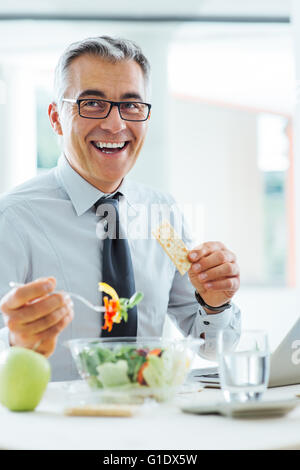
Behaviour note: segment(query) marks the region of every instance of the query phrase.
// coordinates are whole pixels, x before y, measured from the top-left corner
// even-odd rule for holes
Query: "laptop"
[[[270,371],[268,387],[274,387],[300,384],[300,316],[298,319],[278,346],[270,356]],[[220,388],[220,381],[217,367],[209,367],[211,368],[199,369],[193,369],[189,375],[189,380],[202,383],[206,388]]]

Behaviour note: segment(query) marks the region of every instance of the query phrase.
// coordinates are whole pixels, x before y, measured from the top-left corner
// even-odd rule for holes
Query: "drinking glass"
[[[220,382],[224,395],[225,400],[229,402],[243,402],[251,400],[259,400],[262,396],[267,387],[269,378],[270,358],[267,333],[261,330],[248,330],[242,331],[238,341],[233,346],[229,331],[223,330],[218,333],[218,351]]]

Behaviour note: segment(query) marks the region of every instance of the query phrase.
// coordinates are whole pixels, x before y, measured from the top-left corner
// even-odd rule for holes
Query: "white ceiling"
[[[0,0],[0,20],[2,15],[34,14],[47,16],[47,14],[57,15],[88,16],[105,17],[128,16],[137,16],[145,18],[151,16],[163,16],[167,15],[176,16],[193,16],[197,15],[214,16],[257,16],[290,17],[291,0],[186,0],[182,1],[166,0],[27,0]],[[61,50],[66,44],[84,37],[106,34],[124,36],[134,39],[140,35],[153,35],[155,30],[160,35],[164,34],[170,37],[178,33],[179,29],[184,30],[183,36],[212,34],[211,24],[189,22],[185,28],[183,23],[161,23],[145,22],[141,23],[89,21],[46,21],[24,20],[22,21],[0,21],[0,55],[16,55],[16,49],[21,54],[25,54],[30,50],[35,53],[41,51],[41,53]],[[219,39],[222,26],[219,22],[217,35]],[[241,28],[247,29],[247,25],[243,24]]]
[[[59,14],[87,15],[91,14],[108,16],[109,15],[192,15],[196,14],[209,15],[236,15],[289,16],[291,7],[291,0],[285,0],[187,0],[183,1],[165,0],[109,0],[14,0],[6,1],[2,0],[0,4],[0,14],[22,13]]]

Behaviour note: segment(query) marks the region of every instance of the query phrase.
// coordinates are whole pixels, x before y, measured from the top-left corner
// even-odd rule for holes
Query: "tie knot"
[[[123,193],[117,192],[112,196],[107,197],[105,196],[101,197],[95,204],[96,211],[99,206],[100,205],[105,204],[109,204],[113,205],[117,210],[118,207],[119,197],[123,195],[121,194]]]

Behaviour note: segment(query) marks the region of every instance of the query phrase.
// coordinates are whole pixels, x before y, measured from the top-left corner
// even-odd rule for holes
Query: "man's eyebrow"
[[[86,96],[96,96],[101,98],[105,98],[106,96],[104,92],[100,90],[94,89],[88,89],[83,91],[79,94],[78,99],[79,99]]]
[[[89,96],[96,96],[100,98],[107,99],[106,94],[102,91],[98,89],[89,89],[82,91],[79,95],[77,99],[78,99]],[[142,101],[141,95],[135,92],[128,92],[123,94],[120,98],[121,100],[134,99],[141,101]]]
[[[136,99],[140,101],[142,100],[141,96],[137,93],[133,92],[128,92],[130,93],[126,93],[121,96],[121,99],[125,100],[128,99]]]

